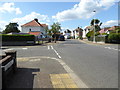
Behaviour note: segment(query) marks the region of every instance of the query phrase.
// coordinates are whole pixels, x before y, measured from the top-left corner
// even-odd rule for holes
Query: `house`
[[[67,40],[68,39],[71,37],[71,32],[68,28],[65,32],[64,30],[64,34],[63,34]]]
[[[108,29],[109,28],[104,28],[100,30],[99,33],[101,34],[105,33]]]
[[[107,30],[106,31],[105,33],[110,34],[110,32],[114,31],[116,28],[120,28],[120,26],[113,26]]]
[[[25,35],[30,33],[22,33],[10,32],[12,33],[8,33],[8,35]]]
[[[120,28],[120,26],[111,26],[113,27],[104,28],[99,31],[100,34],[104,33],[111,34],[109,33],[113,31],[117,28]]]
[[[94,27],[92,26],[87,26],[83,31],[83,33],[82,37],[85,38],[86,38],[86,34],[90,31],[94,30]]]
[[[39,23],[38,20],[39,19],[35,19],[21,26],[22,30],[22,33],[28,33],[32,34],[32,32],[36,33],[34,32],[39,32],[44,35],[46,35],[46,29],[48,29],[48,25]],[[33,35],[34,35],[34,34],[33,33]]]
[[[73,29],[74,39],[76,39],[79,37],[82,37],[83,33],[83,29],[78,27],[78,29],[77,27],[74,31]]]

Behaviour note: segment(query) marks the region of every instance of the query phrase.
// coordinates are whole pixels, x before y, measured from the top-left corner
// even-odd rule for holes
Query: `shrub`
[[[83,39],[82,36],[78,36],[77,39],[81,39],[82,40]]]
[[[102,35],[109,35],[106,33],[102,33]]]
[[[33,35],[11,35],[1,34],[0,36],[2,36],[2,41],[34,41],[35,40],[35,36]]]
[[[111,33],[110,35],[109,33],[108,40],[111,44],[112,43],[120,43],[120,33]]]
[[[93,36],[94,34],[94,32],[93,31],[89,31],[86,35],[87,38],[89,38]]]
[[[96,36],[100,35],[100,33],[98,32],[96,32],[95,35]]]

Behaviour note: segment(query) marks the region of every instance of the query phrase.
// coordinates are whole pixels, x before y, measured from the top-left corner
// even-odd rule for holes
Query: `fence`
[[[97,35],[99,36],[95,36],[95,41],[98,42],[102,42],[107,43],[108,41],[108,39],[106,35]],[[90,41],[93,41],[93,37],[91,37],[87,39]]]

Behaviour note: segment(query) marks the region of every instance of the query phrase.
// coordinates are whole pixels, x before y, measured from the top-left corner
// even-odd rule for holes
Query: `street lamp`
[[[94,34],[93,39],[93,43],[95,43],[95,18],[93,19],[94,21]],[[93,12],[96,13],[95,9]]]

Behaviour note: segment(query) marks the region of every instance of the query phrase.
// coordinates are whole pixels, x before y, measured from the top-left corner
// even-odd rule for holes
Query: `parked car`
[[[61,41],[65,41],[65,39],[64,35],[60,35],[58,40]]]

